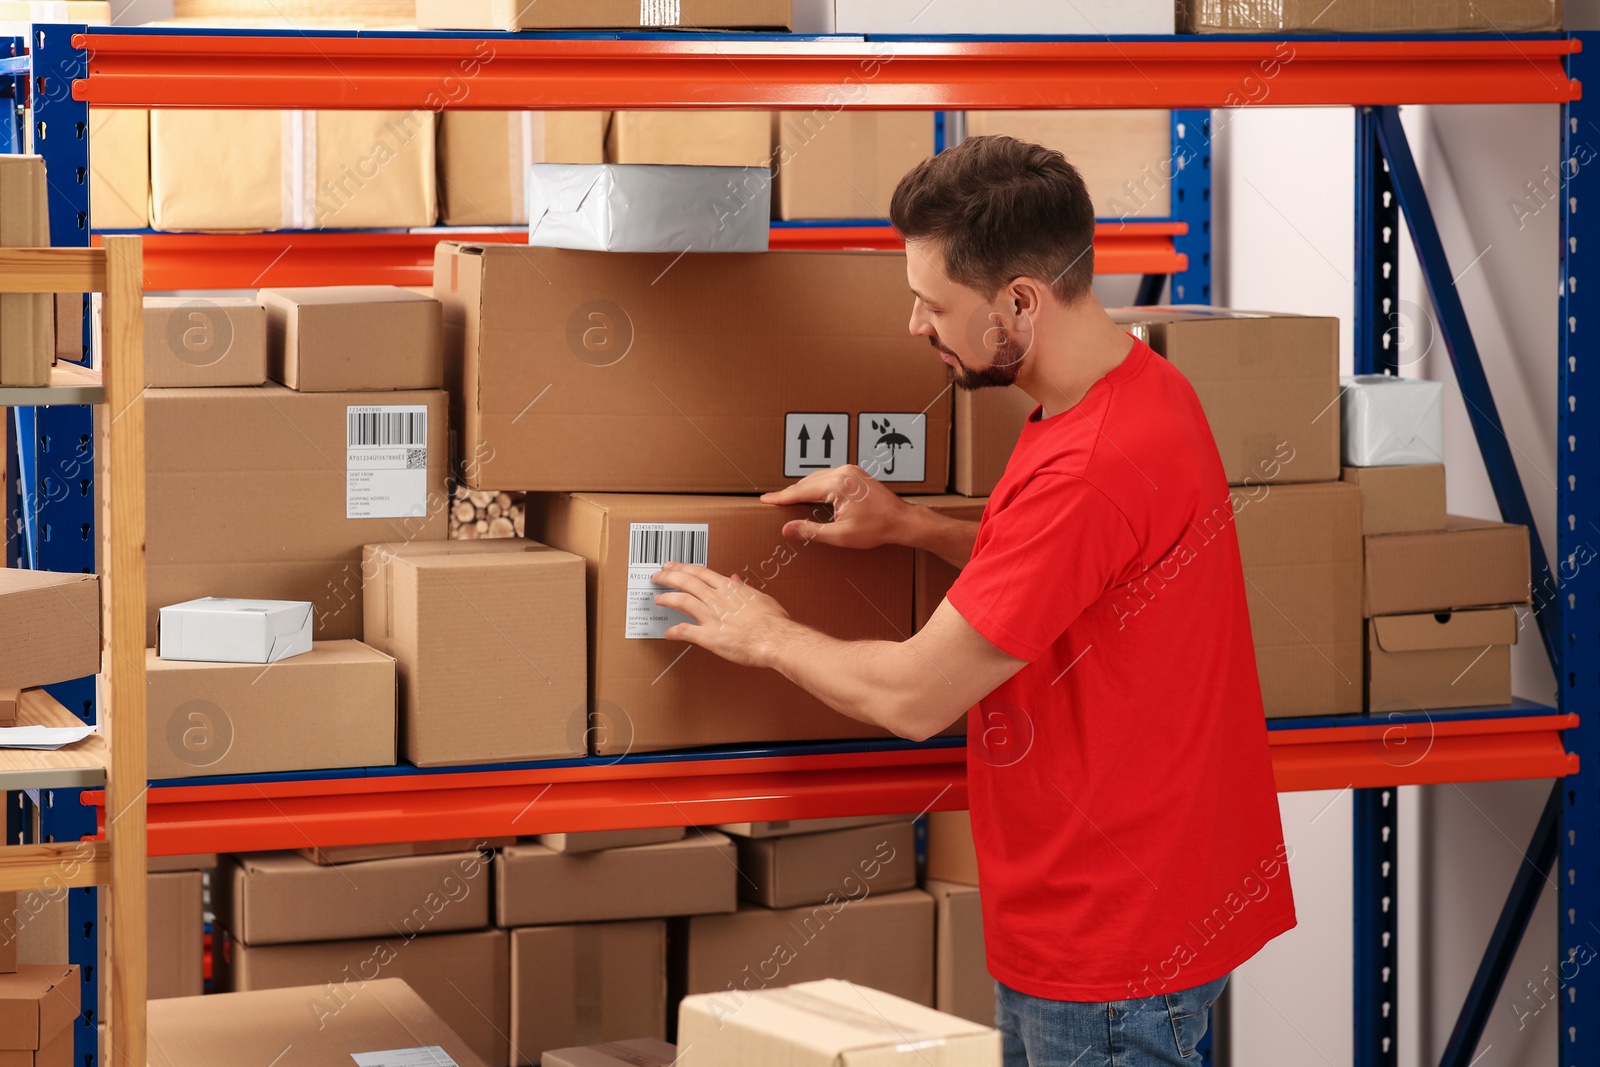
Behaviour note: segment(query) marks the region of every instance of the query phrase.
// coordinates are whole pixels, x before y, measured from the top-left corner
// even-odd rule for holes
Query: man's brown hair
[[[991,298],[1011,279],[1027,276],[1047,280],[1058,300],[1071,303],[1090,289],[1093,276],[1094,207],[1082,177],[1061,153],[1007,136],[974,137],[917,165],[899,182],[891,202],[890,217],[897,230],[908,240],[931,239],[943,250],[945,272],[953,280]]]

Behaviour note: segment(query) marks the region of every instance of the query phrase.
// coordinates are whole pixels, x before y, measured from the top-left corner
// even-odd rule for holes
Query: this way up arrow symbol
[[[803,423],[798,435],[799,447],[799,458],[803,459],[807,458],[808,443],[810,439],[808,429]],[[825,441],[829,439],[825,433],[824,439]]]
[[[826,425],[821,439],[824,445],[824,459],[831,458],[831,447],[834,437],[832,432],[831,425]],[[804,455],[804,444],[802,444],[802,458]]]

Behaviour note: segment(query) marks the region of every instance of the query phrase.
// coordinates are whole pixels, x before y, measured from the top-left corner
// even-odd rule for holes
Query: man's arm
[[[833,521],[794,520],[786,524],[783,532],[786,537],[849,548],[866,549],[890,543],[932,552],[960,569],[970,560],[979,523],[951,518],[926,507],[910,504],[854,464],[811,474],[786,489],[762,495],[761,501],[774,505],[827,502],[833,509]]]

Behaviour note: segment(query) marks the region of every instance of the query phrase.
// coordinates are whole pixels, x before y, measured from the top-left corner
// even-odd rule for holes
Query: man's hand
[[[886,544],[904,544],[908,523],[915,508],[855,464],[810,474],[788,488],[760,496],[763,502],[776,505],[826,502],[832,506],[833,520],[824,524],[804,519],[788,521],[782,530],[785,537],[856,549],[870,549]]]
[[[781,631],[792,624],[786,611],[775,599],[748,586],[740,577],[726,577],[702,566],[668,561],[652,580],[675,591],[658,595],[654,603],[683,612],[695,620],[695,624],[679,623],[666,630],[664,637],[700,646],[737,664],[761,667],[772,666]]]

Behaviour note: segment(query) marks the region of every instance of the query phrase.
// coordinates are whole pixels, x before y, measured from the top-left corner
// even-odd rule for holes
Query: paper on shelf
[[[76,727],[51,727],[30,725],[18,727],[0,728],[0,749],[21,749],[53,751],[82,740],[96,733],[96,727],[87,725]]]

